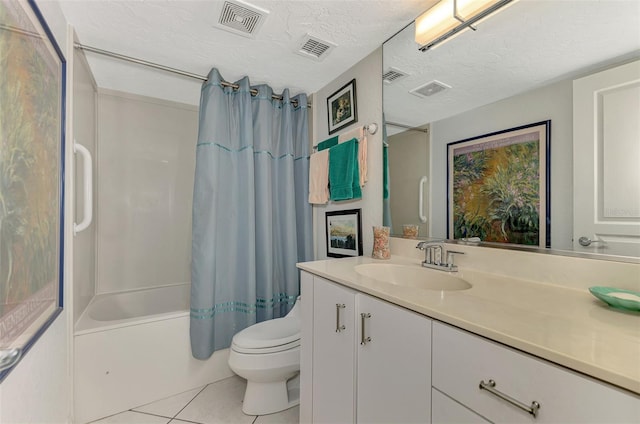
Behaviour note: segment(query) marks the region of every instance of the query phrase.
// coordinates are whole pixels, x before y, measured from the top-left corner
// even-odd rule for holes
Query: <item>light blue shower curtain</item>
[[[311,207],[308,201],[309,148],[307,98],[304,93],[290,99],[288,89],[282,93],[283,101],[272,100],[272,89],[265,85],[251,87],[247,76],[236,83],[241,87],[237,90],[221,86],[222,77],[214,67],[202,87],[194,189],[193,212],[191,311],[190,335],[193,357],[206,359],[216,350],[228,347],[235,333],[257,322],[284,316],[293,305],[299,292],[299,275],[295,262],[313,259]],[[251,88],[258,90],[258,95],[253,97],[250,93]],[[292,103],[294,99],[299,103],[294,107]]]

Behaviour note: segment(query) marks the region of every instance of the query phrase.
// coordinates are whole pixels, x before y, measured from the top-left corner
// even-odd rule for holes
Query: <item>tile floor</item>
[[[247,416],[241,410],[246,381],[240,377],[234,376],[202,387],[132,409],[91,423],[92,424],[182,424],[186,423],[205,424],[266,424],[270,423],[293,424],[299,424],[299,407],[295,407],[276,414],[257,416]]]

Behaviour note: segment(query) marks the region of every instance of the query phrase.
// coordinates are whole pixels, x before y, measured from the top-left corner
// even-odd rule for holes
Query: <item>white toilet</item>
[[[229,366],[236,374],[248,380],[242,409],[245,414],[252,415],[264,415],[281,411],[299,404],[300,337],[299,296],[295,305],[285,317],[265,321],[251,326],[234,335],[230,349]]]

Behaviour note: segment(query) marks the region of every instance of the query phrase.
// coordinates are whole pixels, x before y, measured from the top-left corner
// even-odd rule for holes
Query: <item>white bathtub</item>
[[[126,325],[138,325],[142,323],[181,316],[189,315],[190,293],[190,283],[183,283],[174,285],[123,292],[96,295],[91,301],[75,326],[75,334],[78,335],[96,331],[103,331],[108,328],[119,327]]]
[[[119,293],[97,295],[89,304],[75,326],[74,351],[74,398],[75,422],[84,423],[207,384],[233,375],[227,364],[228,350],[216,351],[208,361],[195,360],[191,354],[189,335],[189,303],[190,283],[170,286]]]

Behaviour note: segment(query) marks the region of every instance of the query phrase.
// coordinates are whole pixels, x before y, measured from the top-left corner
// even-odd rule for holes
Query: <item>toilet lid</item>
[[[238,353],[249,354],[260,354],[260,355],[272,353],[277,353],[290,350],[292,349],[299,348],[300,344],[300,340],[298,339],[290,343],[282,345],[272,347],[260,348],[247,348],[238,346],[232,342],[231,350]]]
[[[238,347],[242,348],[259,349],[279,346],[291,343],[300,339],[300,323],[299,319],[291,317],[279,318],[266,321],[253,325],[239,332],[233,336],[232,343]]]

